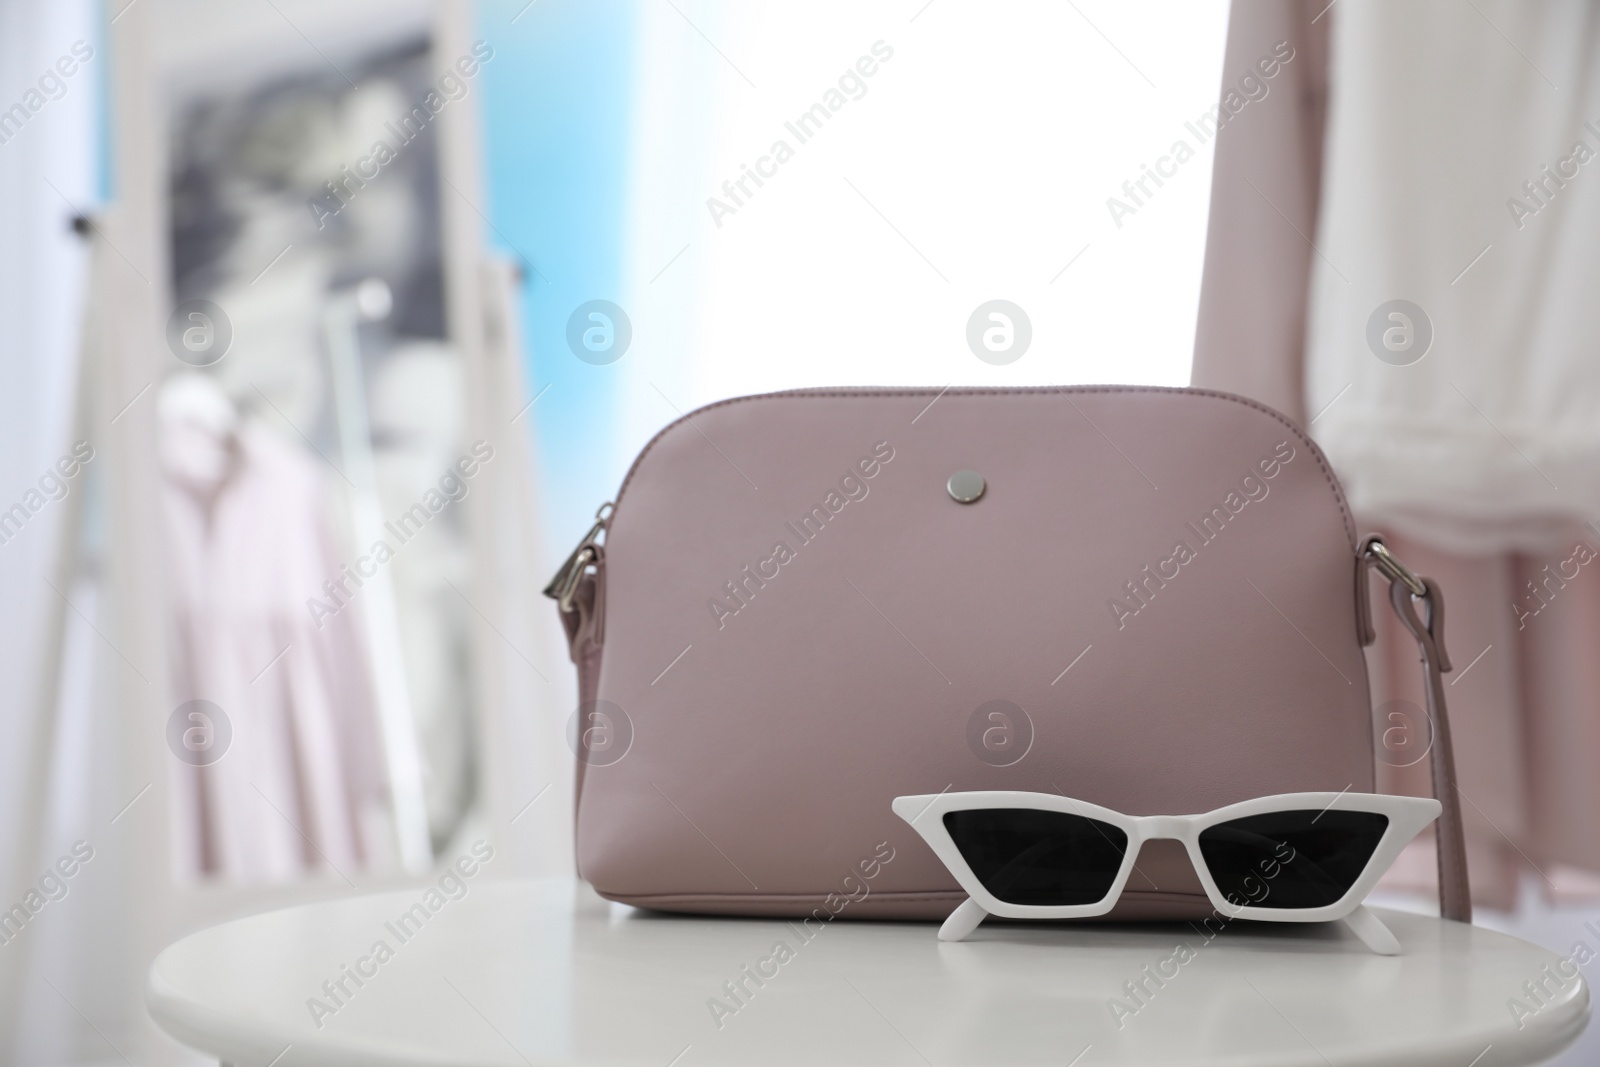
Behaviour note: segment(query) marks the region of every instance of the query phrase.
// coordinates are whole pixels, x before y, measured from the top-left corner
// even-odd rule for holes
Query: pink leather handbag
[[[711,404],[665,427],[637,457],[617,497],[545,591],[558,600],[581,683],[572,732],[577,753],[578,870],[604,897],[648,908],[703,913],[941,919],[965,898],[945,868],[890,807],[895,796],[996,788],[1059,793],[1134,815],[1203,812],[1252,797],[1301,791],[1374,791],[1375,727],[1362,646],[1372,640],[1367,574],[1376,566],[1390,581],[1390,600],[1419,645],[1428,685],[1443,914],[1470,921],[1470,903],[1443,690],[1442,602],[1436,585],[1407,571],[1375,538],[1359,539],[1343,494],[1321,450],[1287,417],[1241,396],[1192,389],[1088,387],[1020,389],[823,389],[745,397]],[[1148,842],[1113,918],[1198,917],[1212,910],[1178,842]]]

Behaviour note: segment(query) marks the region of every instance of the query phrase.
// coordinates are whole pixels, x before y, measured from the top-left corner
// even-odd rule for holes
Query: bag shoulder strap
[[[1417,643],[1423,668],[1427,716],[1433,729],[1430,762],[1433,792],[1443,808],[1436,826],[1438,884],[1441,917],[1470,924],[1472,920],[1472,904],[1456,771],[1442,675],[1452,669],[1444,644],[1444,600],[1436,581],[1415,575],[1389,551],[1379,536],[1369,535],[1361,544],[1357,574],[1358,629],[1362,645],[1370,645],[1374,638],[1367,586],[1370,569],[1375,568],[1390,580],[1390,603],[1401,622]]]

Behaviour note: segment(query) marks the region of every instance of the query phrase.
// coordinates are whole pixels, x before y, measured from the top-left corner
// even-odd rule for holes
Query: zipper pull
[[[558,570],[543,591],[543,595],[557,600],[560,611],[566,613],[573,610],[572,598],[582,577],[589,566],[598,560],[597,539],[606,528],[615,508],[614,502],[606,502],[597,510],[595,523]]]

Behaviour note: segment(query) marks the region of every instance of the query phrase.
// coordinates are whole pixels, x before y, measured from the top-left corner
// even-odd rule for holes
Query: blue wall
[[[614,495],[627,457],[615,456],[617,366],[595,366],[576,359],[565,343],[566,320],[578,305],[593,299],[621,299],[637,14],[637,0],[518,0],[480,0],[477,34],[495,49],[494,59],[483,68],[483,133],[491,226],[485,229],[486,242],[529,262],[523,306],[529,396],[550,386],[525,419],[532,424],[541,470],[548,552],[559,559],[585,531],[596,506]]]

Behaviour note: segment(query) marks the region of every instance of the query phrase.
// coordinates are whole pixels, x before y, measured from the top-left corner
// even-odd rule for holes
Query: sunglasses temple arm
[[[1358,907],[1342,920],[1346,925],[1370,950],[1379,955],[1390,956],[1400,955],[1402,951],[1401,945],[1387,926],[1371,911],[1363,905]]]
[[[1401,955],[1402,947],[1388,927],[1371,911],[1363,905],[1358,907],[1342,920],[1355,936],[1376,954],[1387,956]],[[989,915],[975,900],[968,898],[950,914],[938,932],[938,940],[946,942],[964,941]]]
[[[981,924],[988,914],[977,902],[970,897],[951,913],[939,930],[938,937],[940,941],[953,942],[963,940]]]

